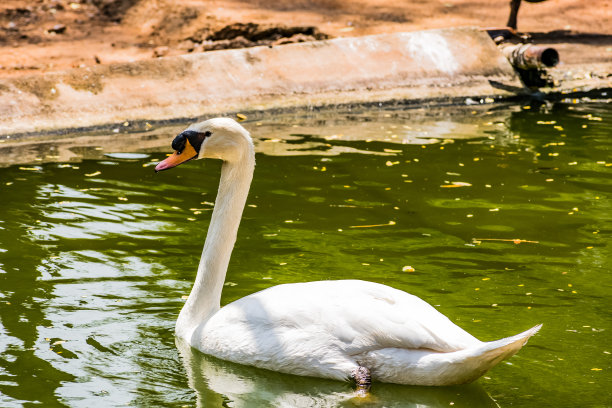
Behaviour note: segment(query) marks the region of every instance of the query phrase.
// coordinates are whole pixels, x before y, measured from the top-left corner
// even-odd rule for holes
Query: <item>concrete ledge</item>
[[[0,80],[0,133],[5,135],[98,126],[126,121],[161,120],[202,116],[234,111],[254,111],[299,106],[320,106],[343,103],[383,102],[391,100],[454,99],[461,97],[507,97],[526,92],[511,66],[485,32],[470,28],[458,28],[340,39],[317,42],[221,51],[80,69],[35,76]]]

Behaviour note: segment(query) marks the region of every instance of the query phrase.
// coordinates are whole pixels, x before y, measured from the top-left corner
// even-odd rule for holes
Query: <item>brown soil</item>
[[[0,6],[0,76],[4,77],[106,63],[123,62],[218,49],[289,43],[330,38],[460,26],[501,27],[505,25],[509,11],[509,0],[420,0],[391,2],[387,0],[208,0],[3,0]],[[612,61],[612,0],[551,0],[541,3],[523,3],[518,16],[519,31],[535,33],[533,37],[541,43],[559,44],[563,59],[577,59],[583,62]]]

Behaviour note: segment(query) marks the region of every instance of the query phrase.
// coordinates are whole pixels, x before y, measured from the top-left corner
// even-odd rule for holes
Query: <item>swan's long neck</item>
[[[194,285],[188,298],[179,315],[175,329],[178,336],[186,339],[190,337],[196,327],[206,321],[216,312],[220,309],[220,299],[232,250],[234,246],[240,221],[247,197],[253,174],[255,162],[253,146],[249,141],[240,160],[225,161],[222,166],[219,189],[217,196]]]

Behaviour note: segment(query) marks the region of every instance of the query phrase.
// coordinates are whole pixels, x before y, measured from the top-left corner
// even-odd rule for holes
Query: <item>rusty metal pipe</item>
[[[503,45],[503,43],[500,47],[502,51],[513,67],[524,70],[533,69],[541,69],[547,67],[553,67],[557,65],[559,61],[559,53],[553,48],[537,46],[530,44],[511,44]]]

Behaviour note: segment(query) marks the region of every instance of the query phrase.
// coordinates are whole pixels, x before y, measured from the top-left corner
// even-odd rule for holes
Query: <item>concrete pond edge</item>
[[[337,39],[275,46],[216,51],[120,64],[102,65],[59,72],[0,80],[0,136],[24,137],[30,135],[70,133],[80,129],[99,129],[126,123],[137,128],[148,123],[171,123],[187,119],[241,112],[270,112],[297,109],[314,109],[353,105],[390,104],[439,106],[457,104],[484,103],[530,97],[563,98],[587,95],[612,87],[612,77],[598,82],[565,83],[563,88],[546,90],[535,94],[523,86],[515,71],[487,34],[480,29],[468,27]]]

